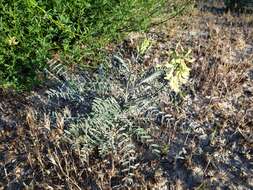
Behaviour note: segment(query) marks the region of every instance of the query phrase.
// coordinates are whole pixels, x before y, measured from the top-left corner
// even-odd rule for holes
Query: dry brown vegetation
[[[190,66],[191,74],[188,83],[182,87],[181,95],[169,94],[159,94],[161,111],[169,117],[166,123],[160,122],[159,127],[149,126],[152,133],[163,148],[162,155],[157,157],[150,153],[145,146],[139,144],[139,166],[134,174],[136,184],[128,189],[218,189],[253,189],[253,167],[252,163],[253,149],[253,49],[253,16],[249,14],[233,15],[233,13],[221,14],[206,11],[202,12],[195,7],[185,16],[171,20],[161,26],[152,29],[146,36],[154,42],[151,47],[141,61],[143,65],[133,65],[132,69],[139,70],[144,67],[148,69],[154,65],[166,62],[169,56],[169,51],[174,49],[178,44],[187,49],[192,49],[194,61]],[[117,186],[122,180],[117,155],[109,155],[105,158],[100,157],[95,153],[89,157],[89,162],[84,162],[79,152],[72,148],[71,143],[61,139],[64,132],[65,126],[63,114],[58,114],[55,121],[51,121],[49,115],[43,113],[42,102],[47,102],[43,92],[37,91],[39,95],[15,96],[1,92],[0,99],[0,158],[0,189],[43,189],[111,189]],[[133,35],[117,48],[122,49],[124,59],[129,60],[133,57],[139,37]]]

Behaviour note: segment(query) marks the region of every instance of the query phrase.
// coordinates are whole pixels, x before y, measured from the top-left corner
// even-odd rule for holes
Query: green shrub
[[[26,89],[39,82],[39,73],[46,65],[47,59],[51,58],[53,54],[59,54],[64,62],[83,62],[88,59],[93,61],[100,60],[103,47],[112,41],[119,40],[125,32],[142,30],[147,28],[150,22],[151,15],[160,12],[165,0],[83,0],[1,0],[0,6],[0,87],[10,87],[18,89]]]

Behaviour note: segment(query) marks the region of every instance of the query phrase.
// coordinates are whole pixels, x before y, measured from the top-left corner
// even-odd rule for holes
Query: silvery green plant
[[[46,73],[57,81],[58,87],[48,91],[48,96],[51,101],[57,104],[65,101],[72,102],[73,107],[69,109],[78,114],[75,114],[65,118],[68,124],[65,132],[64,139],[70,142],[75,150],[80,153],[84,161],[88,162],[91,155],[97,150],[100,157],[107,159],[108,156],[113,156],[115,162],[120,163],[120,171],[126,184],[134,184],[133,172],[138,168],[138,159],[139,153],[137,144],[141,144],[146,147],[152,152],[154,156],[159,156],[161,149],[159,144],[154,137],[150,128],[151,124],[157,124],[157,128],[168,121],[168,116],[159,109],[160,98],[160,94],[165,93],[169,94],[169,89],[164,79],[165,71],[151,67],[148,69],[144,69],[137,71],[132,68],[136,63],[126,59],[119,53],[111,57],[111,67],[108,69],[101,65],[97,72],[92,75],[85,72],[81,72],[73,74],[69,74],[64,67],[57,63],[52,63]]]

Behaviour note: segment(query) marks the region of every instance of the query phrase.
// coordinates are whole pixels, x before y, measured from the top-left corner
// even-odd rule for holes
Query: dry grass
[[[118,184],[122,179],[118,166],[116,155],[109,155],[103,159],[96,154],[96,153],[90,157],[88,162],[84,162],[80,155],[80,152],[74,151],[71,144],[66,141],[62,140],[64,125],[63,117],[58,115],[55,128],[50,123],[49,117],[45,116],[43,120],[39,120],[36,113],[31,109],[27,111],[26,123],[21,127],[16,130],[2,133],[0,137],[7,143],[1,143],[0,150],[1,154],[0,167],[1,175],[0,187],[7,187],[10,189],[110,189]],[[142,165],[148,169],[152,168],[153,172],[150,172],[148,179],[144,179],[142,172],[146,169],[142,168],[134,174],[139,183],[135,185],[135,189],[155,189],[161,189],[166,185],[166,181],[158,167],[158,162],[152,162]],[[129,189],[126,187],[120,186],[120,189]]]
[[[239,17],[229,14],[221,15],[212,13],[193,11],[190,18],[186,17],[182,17],[178,20],[162,27],[162,33],[168,34],[168,41],[164,40],[160,43],[158,52],[175,47],[175,44],[179,42],[185,47],[189,47],[193,50],[196,61],[191,68],[191,78],[186,88],[187,94],[182,102],[179,106],[175,106],[165,99],[166,105],[165,109],[167,113],[172,115],[177,121],[178,127],[169,128],[170,133],[174,132],[169,141],[172,145],[177,144],[182,139],[186,155],[183,162],[186,166],[185,173],[190,170],[193,174],[186,174],[186,177],[175,170],[176,175],[181,175],[181,177],[170,177],[172,184],[176,184],[175,179],[179,179],[185,188],[191,188],[199,184],[199,188],[224,188],[228,187],[233,189],[242,188],[250,188],[253,184],[250,172],[252,168],[249,163],[252,158],[252,144],[253,96],[253,84],[252,80],[253,62],[253,58],[252,23],[253,19],[252,15],[241,15]],[[199,179],[193,179],[196,183],[191,183],[188,179],[194,176],[199,176]],[[166,45],[160,45],[165,42]],[[158,59],[163,60],[160,56]]]

